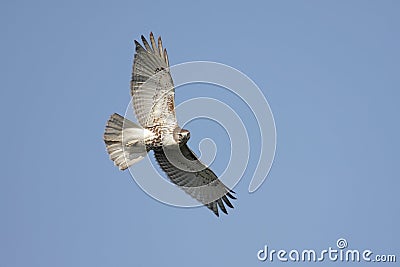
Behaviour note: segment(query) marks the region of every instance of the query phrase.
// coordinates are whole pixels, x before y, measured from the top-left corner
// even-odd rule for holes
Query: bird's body
[[[218,206],[223,212],[227,213],[224,203],[229,207],[234,208],[227,197],[234,198],[233,191],[226,187],[218,178],[215,173],[202,163],[186,144],[190,137],[190,132],[179,127],[176,119],[174,99],[175,94],[173,82],[170,72],[167,51],[163,48],[161,38],[158,38],[157,46],[153,34],[150,33],[150,43],[142,36],[143,47],[139,42],[135,41],[136,47],[136,53],[134,59],[131,84],[131,92],[135,113],[141,127],[115,113],[108,120],[104,136],[104,140],[110,157],[121,170],[126,169],[145,157],[150,150],[154,151],[154,155],[159,165],[174,184],[209,208],[218,216]]]

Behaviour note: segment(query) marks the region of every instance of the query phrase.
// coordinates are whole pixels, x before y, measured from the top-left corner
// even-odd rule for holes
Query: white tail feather
[[[131,166],[145,157],[148,151],[146,150],[145,141],[151,134],[151,132],[139,126],[118,114],[114,113],[110,118],[107,123],[104,135],[104,139],[110,158],[120,170],[124,170]]]

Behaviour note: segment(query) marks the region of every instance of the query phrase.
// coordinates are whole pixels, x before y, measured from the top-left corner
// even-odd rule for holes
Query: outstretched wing
[[[160,149],[154,150],[155,157],[159,165],[166,174],[167,174],[171,181],[182,189],[192,197],[202,203],[211,210],[213,211],[216,216],[219,216],[218,207],[225,213],[228,214],[224,204],[233,209],[233,206],[228,198],[235,199],[237,198],[232,195],[233,191],[231,190],[221,182],[211,169],[207,168],[204,164],[200,162],[196,155],[189,148],[186,144],[179,147],[177,146],[170,146]]]
[[[162,45],[161,37],[158,38],[158,47],[156,44],[153,34],[150,33],[151,47],[143,35],[141,37],[144,47],[140,43],[135,40],[136,52],[134,59],[131,84],[131,95],[133,99],[133,104],[138,121],[143,127],[162,126],[168,125],[173,128],[177,123],[175,114],[174,93],[174,86],[170,72],[167,52]]]

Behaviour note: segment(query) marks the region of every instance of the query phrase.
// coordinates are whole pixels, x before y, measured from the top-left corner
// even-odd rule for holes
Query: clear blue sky
[[[271,262],[258,262],[256,252],[266,245],[274,249],[324,249],[334,247],[337,238],[344,237],[353,249],[370,249],[377,253],[400,255],[399,161],[400,35],[399,1],[241,1],[206,1],[179,3],[168,1],[2,1],[0,5],[1,138],[2,142],[0,193],[0,267],[29,266],[267,266]],[[151,31],[162,36],[172,64],[195,60],[210,60],[230,65],[244,72],[258,84],[267,98],[275,117],[278,141],[275,162],[265,183],[254,195],[247,192],[250,177],[244,177],[235,189],[238,195],[234,210],[227,216],[216,217],[205,208],[182,209],[164,205],[148,196],[138,187],[127,172],[119,172],[108,158],[102,139],[105,122],[112,112],[123,113],[129,100],[129,86],[134,39]],[[344,266],[349,264],[324,262],[319,265]],[[205,128],[195,127],[197,136],[204,135]],[[179,97],[190,98],[190,94],[178,90]],[[293,263],[294,266],[307,266],[307,263]],[[396,264],[372,264],[376,266],[392,266]],[[223,169],[217,164],[215,170]]]

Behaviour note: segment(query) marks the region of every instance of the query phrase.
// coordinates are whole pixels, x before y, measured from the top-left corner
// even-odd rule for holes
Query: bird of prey
[[[172,78],[170,72],[167,51],[163,47],[160,36],[157,43],[152,33],[150,33],[150,44],[142,34],[141,38],[144,46],[135,40],[136,50],[134,57],[131,84],[131,93],[134,110],[140,126],[115,113],[108,120],[104,135],[104,139],[110,158],[120,170],[125,170],[145,157],[150,150],[154,151],[154,156],[160,167],[167,175],[172,182],[192,197],[206,206],[218,217],[220,209],[227,214],[226,206],[233,208],[229,198],[235,199],[234,192],[222,183],[211,169],[204,165],[187,145],[190,135],[189,130],[179,128],[176,117],[174,99],[175,92]]]

